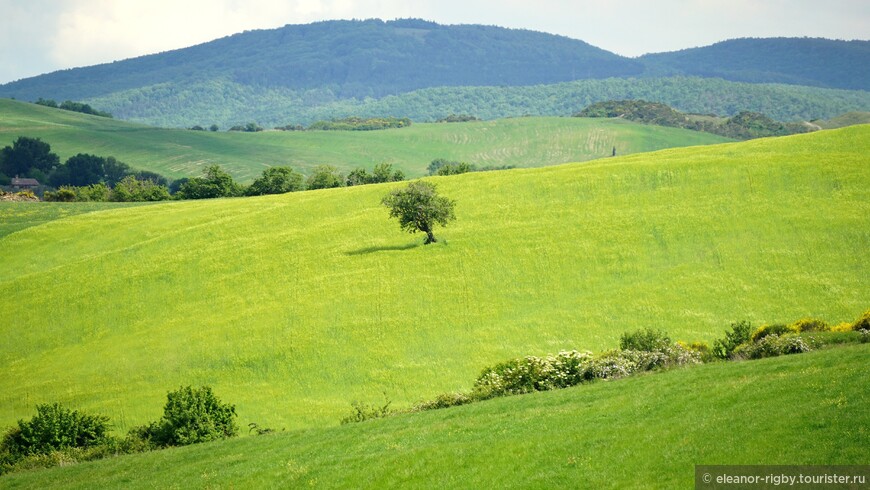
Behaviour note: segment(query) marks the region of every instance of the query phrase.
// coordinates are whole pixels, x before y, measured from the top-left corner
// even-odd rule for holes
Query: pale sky
[[[414,17],[446,24],[480,24],[529,29],[567,36],[622,55],[631,56],[708,45],[722,40],[740,37],[821,37],[852,40],[870,38],[870,0],[372,0],[0,0],[0,84],[65,68],[93,65],[189,46],[247,30],[264,29],[323,20],[380,18],[385,20]]]

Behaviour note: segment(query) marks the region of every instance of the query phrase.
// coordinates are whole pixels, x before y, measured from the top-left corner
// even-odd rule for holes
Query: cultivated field
[[[674,339],[709,341],[720,336],[731,321],[774,322],[813,316],[832,322],[851,321],[868,307],[870,204],[865,197],[870,180],[870,125],[790,137],[664,151],[561,166],[434,178],[442,194],[457,200],[457,222],[435,232],[441,242],[423,247],[421,238],[401,233],[378,200],[397,183],[242,199],[174,202],[53,217],[58,208],[47,206],[40,224],[0,237],[0,372],[0,426],[32,415],[35,404],[55,401],[110,416],[119,432],[158,417],[167,391],[182,385],[209,384],[224,399],[236,404],[242,427],[251,422],[287,430],[335,425],[354,400],[376,402],[388,397],[399,408],[446,391],[467,389],[481,368],[509,358],[575,348],[596,351],[616,346],[621,333],[646,326],[667,330]]]
[[[402,129],[364,132],[334,131],[291,132],[269,131],[254,133],[193,131],[177,129],[163,129],[54,109],[0,98],[0,146],[10,145],[18,136],[38,137],[49,143],[62,160],[79,153],[113,156],[135,168],[154,171],[173,178],[200,176],[207,165],[219,164],[238,180],[249,183],[268,166],[288,165],[305,172],[319,164],[332,164],[346,171],[359,167],[371,168],[378,163],[391,163],[411,177],[424,176],[428,163],[437,158],[464,161],[481,166],[537,167],[568,162],[586,161],[611,155],[613,147],[622,155],[675,147],[721,143],[729,140],[718,136],[686,130],[641,125],[620,120],[565,118],[521,118],[472,123],[418,124]]]

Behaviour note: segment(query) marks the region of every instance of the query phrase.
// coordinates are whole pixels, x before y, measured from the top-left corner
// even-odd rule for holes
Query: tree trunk
[[[427,238],[425,239],[424,244],[428,244],[437,242],[436,238],[435,237],[431,230],[423,230],[427,233]]]

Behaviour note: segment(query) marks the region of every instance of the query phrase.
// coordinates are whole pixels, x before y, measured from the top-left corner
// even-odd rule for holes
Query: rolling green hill
[[[471,123],[434,124],[415,124],[407,128],[378,131],[316,131],[294,132],[270,131],[257,133],[211,132],[161,129],[4,99],[0,99],[0,146],[10,145],[18,136],[41,137],[63,160],[79,152],[115,157],[135,168],[154,171],[170,177],[199,176],[208,164],[219,164],[238,179],[247,182],[258,176],[266,166],[289,165],[304,172],[319,164],[333,164],[347,171],[357,167],[372,168],[376,163],[390,162],[410,176],[424,176],[428,163],[437,158],[466,161],[481,166],[505,166],[534,167],[610,156],[614,145],[620,155],[673,147],[719,143],[729,140],[713,135],[680,129],[645,126],[624,121],[595,121],[572,118],[523,118]]]
[[[208,384],[237,407],[241,422],[291,429],[335,424],[354,400],[378,401],[386,394],[398,408],[445,391],[465,389],[484,366],[509,358],[575,348],[595,351],[615,346],[621,333],[644,326],[668,330],[675,339],[712,341],[733,321],[772,322],[814,316],[833,322],[850,321],[868,307],[870,204],[865,197],[870,180],[870,125],[803,135],[641,154],[577,164],[432,179],[443,194],[457,201],[457,222],[435,232],[442,241],[429,247],[401,232],[378,201],[395,183],[241,199],[167,203],[66,216],[0,238],[0,371],[0,426],[29,415],[36,403],[56,401],[111,416],[120,431],[157,417],[166,392],[183,384]]]
[[[506,398],[467,406],[342,426],[223,441],[1,477],[0,484],[7,488],[212,488],[216,487],[445,488],[693,488],[696,464],[860,465],[867,462],[870,391],[865,368],[870,346],[863,345],[758,361],[710,365],[565,390]]]

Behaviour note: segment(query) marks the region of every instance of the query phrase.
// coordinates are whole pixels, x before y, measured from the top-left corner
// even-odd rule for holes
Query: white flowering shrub
[[[555,355],[550,355],[544,358],[529,356],[504,362],[484,370],[475,382],[473,397],[480,399],[568,387],[595,378],[590,369],[592,358],[591,353],[581,353],[577,351],[565,351]]]
[[[792,335],[782,335],[770,334],[755,342],[742,344],[734,351],[734,357],[740,359],[756,359],[808,352],[812,350],[808,342],[800,336]]]

